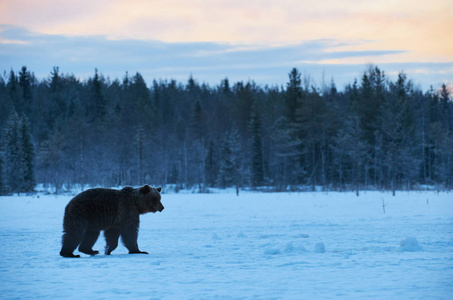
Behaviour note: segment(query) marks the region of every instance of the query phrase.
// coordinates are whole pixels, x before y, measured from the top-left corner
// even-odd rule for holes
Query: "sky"
[[[386,0],[374,1],[352,0],[226,0],[168,0],[164,1],[144,0],[27,0],[0,0],[0,71],[18,70],[24,65],[39,78],[47,78],[55,65],[64,73],[73,74],[82,80],[94,75],[95,67],[105,76],[113,79],[140,72],[149,85],[154,80],[176,79],[185,83],[191,75],[198,81],[217,86],[225,76],[232,82],[253,80],[260,85],[287,85],[289,71],[295,67],[316,86],[330,85],[332,78],[339,89],[361,77],[369,64],[378,65],[392,81],[399,72],[405,72],[415,85],[426,91],[432,84],[436,89],[440,84],[453,82],[453,0]]]

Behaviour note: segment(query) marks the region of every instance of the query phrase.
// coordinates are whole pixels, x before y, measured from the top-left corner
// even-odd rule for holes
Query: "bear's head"
[[[161,191],[161,187],[155,188],[148,185],[144,185],[138,189],[139,196],[139,200],[137,202],[137,207],[140,214],[144,214],[150,212],[154,213],[158,211],[161,212],[164,208],[161,202],[161,197],[160,193]]]

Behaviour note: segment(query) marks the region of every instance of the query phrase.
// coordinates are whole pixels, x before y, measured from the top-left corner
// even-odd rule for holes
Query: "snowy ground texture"
[[[214,298],[305,299],[453,299],[453,194],[428,192],[399,193],[394,197],[387,193],[367,192],[358,197],[351,193],[319,193],[242,193],[238,198],[234,193],[218,194],[163,194],[162,201],[165,207],[164,212],[141,216],[141,226],[138,243],[142,251],[148,251],[151,255],[128,255],[125,247],[121,245],[110,256],[100,255],[92,257],[83,254],[78,260],[59,257],[64,208],[71,196],[48,196],[0,197],[0,298],[99,299],[210,299]],[[104,242],[102,234],[94,248],[103,252]],[[386,204],[384,215],[382,204],[383,199]]]

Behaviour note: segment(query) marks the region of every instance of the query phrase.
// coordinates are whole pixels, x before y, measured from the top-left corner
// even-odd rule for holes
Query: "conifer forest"
[[[278,191],[323,189],[327,190],[356,191],[371,189],[396,191],[430,187],[450,190],[453,186],[453,104],[451,87],[445,84],[423,91],[416,87],[405,73],[399,73],[393,81],[378,66],[369,66],[360,78],[353,79],[346,87],[337,88],[333,80],[328,84],[317,86],[296,68],[289,71],[287,84],[283,86],[260,86],[252,82],[230,82],[226,77],[216,87],[201,83],[191,76],[186,83],[169,80],[146,82],[140,73],[128,74],[118,79],[111,79],[96,71],[88,80],[81,80],[54,67],[47,78],[38,78],[24,66],[21,70],[6,72],[0,77],[0,194],[32,193],[38,183],[55,188],[57,192],[74,187],[140,185],[144,183],[205,192],[214,187],[221,188],[231,187]]]

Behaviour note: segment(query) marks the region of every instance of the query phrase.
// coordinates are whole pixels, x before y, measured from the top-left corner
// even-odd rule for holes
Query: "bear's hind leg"
[[[78,233],[73,234],[66,232],[63,234],[62,243],[62,248],[60,252],[60,255],[64,257],[80,257],[80,255],[74,255],[73,253],[79,244],[82,238],[82,234],[78,234]]]
[[[120,230],[117,228],[111,228],[104,231],[104,235],[106,240],[105,254],[108,255],[110,255],[112,251],[114,251],[117,247],[120,234]]]
[[[86,254],[91,255],[95,255],[99,253],[99,251],[94,251],[92,248],[96,242],[100,233],[100,231],[86,231],[83,239],[79,247],[79,251]]]

